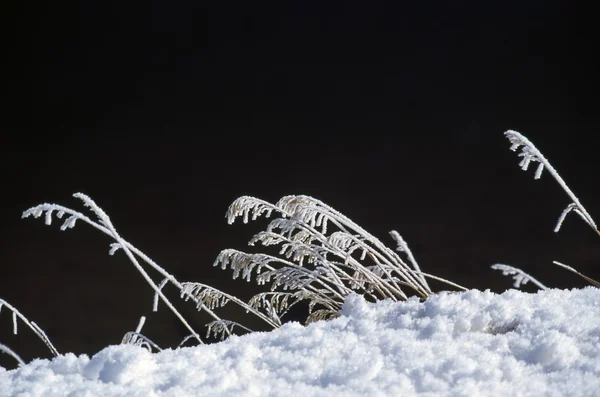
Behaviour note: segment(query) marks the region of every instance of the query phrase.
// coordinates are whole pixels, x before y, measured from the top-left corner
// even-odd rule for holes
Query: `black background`
[[[551,264],[552,260],[564,261],[592,277],[599,278],[600,240],[576,215],[568,218],[561,233],[553,234],[555,220],[570,200],[547,173],[539,181],[519,170],[517,157],[502,133],[513,128],[530,138],[558,170],[592,215],[600,218],[596,133],[594,41],[585,15],[590,12],[576,2],[545,1],[380,3],[348,1],[338,4],[319,2],[244,3],[187,1],[151,3],[56,2],[3,9],[4,95],[1,142],[2,202],[0,295],[45,330],[60,351],[93,354],[135,328],[141,314],[149,317],[143,332],[164,347],[175,346],[186,333],[164,306],[151,315],[152,291],[123,255],[108,256],[110,239],[83,223],[64,233],[40,220],[21,219],[21,211],[45,201],[83,209],[72,193],[88,193],[108,214],[122,235],[182,281],[201,281],[245,298],[259,289],[252,284],[231,280],[231,273],[211,267],[219,251],[226,248],[246,249],[246,243],[265,223],[227,225],[224,215],[229,204],[240,195],[253,195],[274,203],[285,194],[308,194],[330,204],[393,248],[388,232],[397,229],[408,242],[423,270],[472,288],[502,292],[513,284],[489,265],[500,262],[522,268],[550,287],[568,288],[588,285],[582,279]],[[13,337],[10,311],[0,312],[0,340],[29,360],[48,353],[21,323],[19,335]],[[197,328],[206,321],[169,291],[174,301]]]

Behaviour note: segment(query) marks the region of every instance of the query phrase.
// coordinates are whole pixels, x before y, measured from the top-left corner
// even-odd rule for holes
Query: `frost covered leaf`
[[[50,209],[46,211],[45,220],[45,224],[47,225],[51,225],[52,219],[52,214],[53,210],[51,209]]]
[[[352,275],[350,279],[350,283],[351,287],[355,290],[362,289],[368,292],[373,292],[375,286],[372,281],[374,276],[376,280],[386,280],[387,274],[392,272],[394,269],[388,268],[386,273],[385,268],[384,270],[385,265],[379,265],[365,267],[370,277],[367,277],[364,271],[357,269]]]
[[[219,266],[224,270],[226,270],[228,266],[233,270],[233,279],[237,279],[242,273],[242,278],[248,281],[251,281],[251,274],[255,267],[257,274],[261,272],[263,267],[269,265],[267,264],[277,259],[268,255],[262,254],[251,254],[231,249],[222,250],[212,266]]]
[[[42,204],[37,206],[27,209],[29,210],[24,211],[22,215],[22,218],[26,218],[30,216],[32,216],[35,218],[39,218],[49,206],[52,206],[49,204]]]
[[[111,243],[110,246],[111,247],[109,251],[109,255],[114,255],[114,253],[118,250],[122,248],[120,243]]]
[[[324,308],[324,312],[315,315],[313,319],[318,318],[323,319],[322,315],[326,313],[336,313],[341,306],[341,303],[338,305],[326,295],[331,293],[326,290],[313,288],[312,290],[302,289],[292,292],[269,292],[257,294],[250,299],[249,305],[257,309],[263,309],[276,321],[282,322],[280,317],[286,314],[291,307],[302,301],[308,301],[309,305],[309,314],[312,313],[315,306],[319,305]],[[332,318],[334,315],[327,314],[327,318]]]
[[[308,324],[319,321],[325,320],[329,320],[334,319],[340,317],[340,313],[335,311],[324,309],[320,309],[315,311],[309,315],[306,321],[306,324]]]
[[[320,228],[320,232],[323,234],[327,234],[327,224],[330,219],[324,208],[320,206],[320,201],[308,196],[301,196],[290,195],[282,197],[277,203],[276,206],[282,209],[283,212],[289,214],[294,219],[296,219],[308,225],[312,228]]]
[[[306,210],[307,207],[315,206],[316,200],[306,196],[289,195],[281,198],[276,204],[276,206],[282,209],[286,213],[293,215],[297,214]]]
[[[280,326],[282,323],[281,317],[286,313],[288,309],[299,301],[299,299],[295,297],[295,294],[290,292],[275,292],[271,291],[257,294],[250,299],[248,303],[251,307],[258,310],[262,309],[272,321]],[[289,298],[294,298],[293,302],[289,303]]]
[[[289,298],[294,294],[290,292],[265,292],[263,293],[259,293],[255,295],[250,299],[249,304],[252,307],[257,309],[264,308],[272,308],[278,313],[285,311],[289,307],[288,304]]]
[[[515,131],[510,130],[504,133],[511,143],[510,150],[517,151],[522,146],[521,152],[518,156],[523,158],[519,164],[522,170],[526,171],[531,162],[540,162],[534,178],[539,179],[543,170],[544,165],[541,161],[542,155],[529,140],[519,133]]]
[[[201,309],[204,304],[208,309],[213,310],[217,308],[225,306],[231,300],[219,290],[197,283],[189,282],[185,282],[181,283],[182,287],[180,294],[181,298],[185,298],[186,301],[191,298],[195,300],[197,304],[197,308]]]
[[[374,257],[370,251],[371,248],[365,243],[359,235],[354,236],[346,232],[339,231],[331,234],[328,238],[327,243],[342,252],[333,252],[338,256],[344,258],[346,264],[348,264],[352,255],[356,250],[360,250],[361,254],[359,258],[360,261],[364,261],[367,256],[374,258]]]
[[[299,222],[295,219],[281,218],[277,218],[270,222],[266,229],[269,232],[274,232],[279,230],[278,234],[286,237],[289,239],[291,239],[294,232],[303,230],[301,222]]]
[[[68,218],[67,218],[61,226],[60,228],[62,232],[68,228],[72,228],[74,227],[76,222],[79,218],[80,217],[76,215],[72,215]]]
[[[540,288],[545,290],[547,287],[537,280],[531,276],[520,269],[508,265],[500,264],[495,264],[490,267],[493,269],[502,271],[503,275],[510,275],[514,280],[513,286],[516,288],[520,288],[521,286],[526,284],[530,281],[537,285]]]
[[[281,235],[268,231],[264,231],[257,234],[249,241],[248,245],[253,246],[258,242],[259,242],[264,246],[276,245],[288,240]]]
[[[243,223],[248,223],[251,215],[251,219],[255,220],[264,213],[265,217],[270,217],[274,207],[271,204],[256,198],[248,196],[242,196],[235,200],[228,209],[226,216],[229,224],[232,224],[238,216],[242,216],[243,220]]]
[[[62,218],[66,211],[61,207],[54,204],[49,204],[45,203],[31,208],[23,212],[22,218],[26,218],[32,215],[34,218],[38,218],[45,214],[44,221],[45,225],[52,225],[52,216],[56,210],[57,211],[56,216],[58,219]],[[74,211],[70,211],[70,216],[64,221],[60,228],[63,231],[69,228],[73,228],[77,220],[82,218],[85,216],[82,214]]]
[[[284,268],[275,269],[267,271],[259,275],[256,280],[259,285],[265,284],[273,280],[272,290],[280,286],[285,290],[292,290],[301,289],[308,285],[320,276],[320,272],[317,270],[310,271],[304,268],[282,267]]]
[[[328,238],[328,243],[337,248],[343,251],[347,251],[349,248],[355,244],[354,237],[350,233],[338,231],[331,234]]]
[[[291,242],[283,244],[278,254],[298,263],[302,267],[304,263],[305,258],[308,264],[316,263],[320,262],[319,258],[321,258],[325,255],[327,251],[322,249],[322,247],[319,251],[319,247],[305,244],[302,242],[291,241]]]
[[[79,199],[84,202],[83,203],[84,206],[90,208],[93,213],[98,217],[99,223],[108,228],[112,227],[111,226],[110,218],[108,216],[95,202],[88,196],[82,193],[76,193],[72,196]]]
[[[238,327],[248,332],[253,332],[245,326],[233,321],[227,320],[222,319],[213,321],[207,324],[207,330],[206,337],[208,338],[212,335],[213,337],[218,339],[223,340],[228,336],[233,334],[234,327]]]

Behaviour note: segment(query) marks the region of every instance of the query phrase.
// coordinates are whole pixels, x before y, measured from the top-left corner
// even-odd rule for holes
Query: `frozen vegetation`
[[[11,355],[18,366],[12,369],[0,368],[0,396],[304,396],[600,396],[600,283],[557,261],[555,271],[575,271],[592,285],[581,289],[551,289],[517,268],[501,264],[492,267],[514,278],[515,288],[530,281],[540,289],[537,293],[526,293],[513,289],[498,295],[489,291],[470,290],[422,271],[405,241],[395,230],[390,233],[398,245],[394,251],[338,211],[310,196],[285,196],[275,205],[253,197],[240,197],[230,207],[227,214],[230,224],[240,217],[246,223],[259,217],[272,218],[266,229],[253,237],[249,244],[264,246],[265,253],[248,253],[226,248],[217,258],[214,265],[233,272],[233,277],[251,280],[269,287],[246,302],[203,283],[180,281],[118,234],[107,215],[89,196],[75,194],[90,211],[92,217],[57,204],[42,204],[24,212],[23,217],[43,217],[48,226],[58,218],[64,231],[83,221],[114,239],[109,254],[124,253],[153,290],[155,310],[164,305],[190,332],[181,345],[162,349],[143,333],[144,316],[135,331],[127,332],[120,345],[108,346],[93,356],[59,353],[42,329],[1,298],[0,307],[12,317],[15,333],[22,322],[44,342],[54,357],[25,363],[10,347],[0,343],[0,352]],[[514,131],[505,132],[513,150],[521,150],[521,167],[526,171],[531,162],[537,162],[536,179],[546,168],[572,200],[558,220],[556,232],[569,212],[574,212],[600,236],[595,222],[551,165],[527,138]],[[208,333],[223,340],[212,344],[190,325],[167,295],[166,285],[213,319],[207,326]],[[255,333],[241,322],[221,318],[218,310],[226,304],[237,304],[264,323],[271,331]],[[284,321],[288,309],[299,302],[307,302],[310,310],[304,323]],[[448,291],[432,291],[427,280],[432,278],[448,287]]]

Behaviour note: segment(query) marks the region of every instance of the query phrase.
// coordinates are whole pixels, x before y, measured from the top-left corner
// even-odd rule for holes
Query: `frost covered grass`
[[[124,335],[121,346],[110,346],[92,357],[58,353],[42,329],[1,298],[0,305],[12,312],[14,332],[22,321],[44,342],[55,358],[26,363],[9,347],[0,343],[0,352],[13,356],[19,367],[13,370],[0,369],[0,395],[15,395],[155,395],[334,395],[590,395],[591,390],[600,390],[598,311],[600,289],[593,287],[569,291],[551,289],[518,268],[502,264],[491,266],[514,278],[515,289],[530,281],[541,289],[536,295],[511,290],[500,295],[467,289],[448,280],[422,271],[405,241],[396,230],[389,233],[397,245],[396,252],[341,213],[310,196],[284,196],[275,205],[254,197],[242,196],[230,205],[226,216],[230,224],[240,217],[245,224],[262,217],[272,219],[264,231],[257,233],[248,244],[263,246],[264,253],[248,253],[233,249],[223,250],[213,263],[237,277],[269,287],[247,301],[202,283],[180,281],[117,233],[108,215],[90,198],[80,193],[74,195],[89,211],[89,215],[57,204],[42,204],[23,212],[23,217],[43,217],[47,226],[58,220],[63,231],[73,228],[76,223],[86,223],[113,238],[109,253],[123,252],[150,287],[154,297],[154,311],[164,304],[190,333],[177,347],[163,349],[141,332],[146,318],[141,317],[138,327]],[[526,137],[515,131],[505,132],[515,152],[520,149],[521,168],[526,171],[531,163],[537,162],[536,180],[545,168],[573,201],[559,217],[555,232],[570,212],[576,213],[600,236],[596,223],[549,162]],[[182,300],[189,301],[210,318],[205,334],[193,328],[166,294],[174,288]],[[218,310],[227,304],[237,304],[273,331],[257,333],[241,322],[222,318]],[[309,303],[305,323],[285,322],[289,308],[301,302]],[[578,274],[597,288],[600,284],[567,265],[555,262],[558,266]],[[433,291],[427,280],[434,280],[453,291]],[[207,344],[213,336],[221,339],[222,343]],[[195,347],[184,346],[195,340]]]

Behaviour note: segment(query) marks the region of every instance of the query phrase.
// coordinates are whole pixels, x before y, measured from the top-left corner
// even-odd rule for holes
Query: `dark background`
[[[59,2],[2,6],[4,66],[0,169],[2,174],[0,271],[0,295],[45,330],[60,351],[93,354],[108,344],[119,343],[124,333],[134,329],[141,314],[149,317],[143,333],[164,347],[175,346],[186,333],[164,306],[151,315],[152,292],[122,253],[108,257],[109,238],[83,223],[66,232],[44,226],[43,220],[21,219],[21,211],[45,201],[83,210],[71,194],[81,191],[91,196],[108,214],[122,235],[182,281],[201,281],[245,298],[259,288],[232,278],[230,272],[211,267],[219,251],[226,248],[246,249],[246,242],[264,223],[227,225],[224,215],[230,203],[240,195],[252,195],[273,202],[287,194],[307,194],[327,202],[393,248],[388,232],[397,229],[408,242],[423,270],[471,288],[501,292],[512,286],[512,280],[489,268],[499,262],[522,268],[550,287],[568,288],[588,285],[580,277],[552,265],[552,259],[561,261],[599,279],[600,240],[576,215],[568,218],[561,233],[553,233],[554,222],[569,200],[548,173],[535,182],[532,170],[523,173],[502,132],[512,128],[529,137],[550,160],[593,216],[600,220],[597,149],[596,84],[590,12],[576,2],[557,1],[453,2],[426,1],[392,5],[376,2],[282,2],[278,4],[187,1],[151,3],[128,2]],[[19,335],[13,337],[10,311],[0,313],[0,340],[27,359],[49,355],[42,344],[21,323]],[[198,328],[206,321],[169,291],[174,302]],[[5,355],[0,364],[14,365]]]

